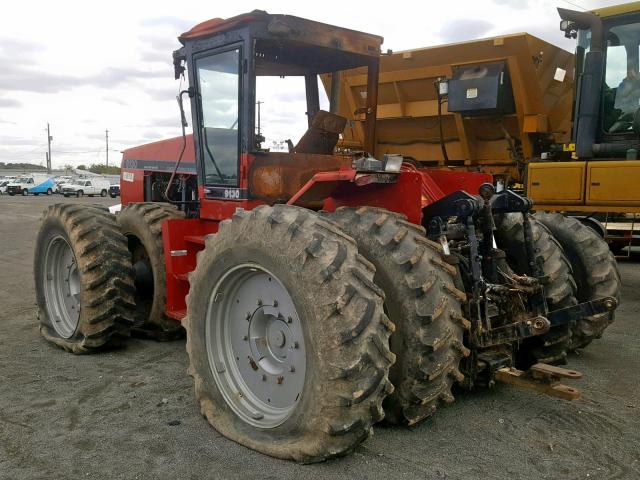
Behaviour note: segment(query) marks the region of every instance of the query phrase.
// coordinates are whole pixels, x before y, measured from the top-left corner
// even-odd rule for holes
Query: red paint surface
[[[463,190],[472,195],[477,194],[479,186],[486,182],[492,182],[492,176],[488,174],[450,170],[419,169],[409,164],[404,164],[396,184],[373,183],[362,185],[364,179],[353,170],[343,170],[316,173],[288,203],[315,200],[323,201],[323,209],[332,211],[341,206],[374,206],[406,215],[409,221],[419,225],[423,223],[422,208],[454,191]],[[189,291],[188,274],[196,268],[196,253],[204,248],[204,236],[217,232],[219,222],[232,216],[238,207],[248,211],[265,202],[258,200],[245,200],[235,201],[205,198],[204,188],[201,184],[198,188],[200,203],[200,219],[168,220],[162,225],[167,279],[166,311],[170,317],[181,321],[186,315],[185,297]],[[150,170],[123,168],[121,175],[121,200],[123,204],[144,201],[144,176],[156,172],[172,173],[183,146],[182,136],[127,149],[123,154],[123,166],[129,160],[158,162],[166,162],[166,167],[159,163]],[[240,188],[248,188],[248,172],[254,156],[250,154],[242,154],[240,160]],[[189,135],[186,140],[186,146],[181,165],[193,166],[195,162],[193,136]],[[124,181],[125,171],[134,176],[132,181]],[[185,255],[174,255],[181,250],[187,251]]]

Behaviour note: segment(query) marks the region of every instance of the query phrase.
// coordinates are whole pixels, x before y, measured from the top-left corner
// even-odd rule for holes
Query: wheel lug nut
[[[257,305],[260,306],[264,305],[263,304],[263,303],[262,299],[258,299],[257,301]]]
[[[244,335],[243,338],[244,341],[247,341],[248,340],[248,336],[246,335]]]
[[[287,323],[291,324],[293,320],[291,316],[288,316],[287,319]]]
[[[274,299],[273,304],[274,307],[277,307],[278,305],[278,301]]]
[[[266,381],[267,378],[265,374],[263,374],[262,377],[262,381]]]
[[[295,349],[298,349],[299,347],[299,342],[297,341],[295,341],[293,346],[294,346]]]
[[[277,384],[280,385],[283,383],[284,379],[284,377],[282,376],[278,376],[277,379]]]
[[[251,318],[251,313],[249,312],[247,312],[245,316],[245,319],[248,320]]]
[[[293,373],[295,372],[295,367],[292,365],[290,368],[290,372]]]

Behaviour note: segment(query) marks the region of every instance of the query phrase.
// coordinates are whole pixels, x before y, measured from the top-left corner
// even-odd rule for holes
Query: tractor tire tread
[[[121,232],[127,235],[135,235],[143,245],[147,252],[152,266],[154,281],[154,289],[151,309],[147,318],[140,318],[145,313],[138,308],[138,319],[132,331],[137,336],[154,339],[158,341],[166,341],[184,337],[184,329],[180,322],[167,316],[165,311],[166,297],[166,271],[162,230],[162,223],[169,219],[183,219],[185,215],[172,205],[163,203],[143,202],[139,203],[131,203],[125,206],[117,217]],[[127,256],[132,253],[127,248]],[[144,241],[142,236],[147,237]]]
[[[551,213],[537,212],[534,217],[547,227],[562,246],[572,266],[577,286],[577,298],[580,303],[608,296],[620,301],[621,280],[616,261],[606,242],[592,229],[575,218],[565,216],[559,213]],[[593,340],[601,337],[604,331],[615,319],[615,314],[612,312],[599,315],[584,317],[573,326],[570,344],[570,349],[584,348]]]
[[[35,261],[36,291],[41,334],[50,342],[70,352],[77,354],[94,353],[108,347],[120,346],[129,337],[134,318],[133,279],[133,270],[128,257],[121,254],[126,248],[126,238],[120,234],[112,216],[102,206],[90,205],[56,204],[47,208],[43,214],[42,225],[36,241]],[[76,258],[81,285],[81,310],[80,319],[75,333],[69,338],[61,338],[50,324],[39,276],[39,255],[43,254],[45,245],[41,245],[46,229],[52,227],[64,231]],[[91,269],[86,266],[96,264]]]
[[[393,326],[384,313],[382,293],[373,283],[370,265],[359,255],[355,241],[334,225],[312,211],[288,205],[259,206],[251,211],[238,210],[231,219],[221,222],[218,233],[205,237],[205,249],[197,254],[197,268],[189,274],[191,288],[187,296],[188,314],[186,322],[187,334],[186,348],[190,361],[188,372],[193,378],[196,396],[202,415],[223,435],[250,448],[275,457],[309,463],[347,454],[372,434],[372,425],[382,418],[382,401],[394,389],[388,378],[388,371],[395,358],[388,345]],[[204,364],[202,347],[197,332],[203,319],[201,290],[207,283],[207,269],[215,263],[220,253],[234,249],[241,244],[287,256],[289,267],[305,278],[304,284],[297,285],[304,296],[323,299],[322,306],[312,306],[322,317],[309,324],[317,341],[316,347],[324,352],[318,356],[316,393],[311,392],[300,401],[310,402],[317,415],[305,417],[302,433],[284,434],[274,441],[261,441],[233,426],[224,412],[225,406],[216,401],[208,366]]]
[[[529,215],[531,223],[535,254],[541,261],[544,275],[549,279],[544,286],[548,307],[551,311],[577,304],[576,293],[577,288],[570,262],[560,244],[546,227],[533,216]],[[496,230],[495,234],[498,247],[505,251],[509,265],[517,274],[530,274],[524,242],[524,230],[522,213],[508,213],[496,216]],[[568,325],[556,327],[546,334],[523,341],[520,349],[527,357],[524,362],[527,367],[534,363],[564,364],[571,344],[571,330]]]
[[[323,212],[324,216],[334,222],[357,242],[361,254],[376,267],[376,275],[373,280],[385,291],[387,312],[396,329],[391,338],[391,348],[397,359],[390,373],[390,379],[396,390],[384,401],[385,423],[415,425],[433,414],[444,399],[452,398],[451,390],[454,383],[462,380],[458,368],[462,354],[454,345],[462,342],[464,330],[454,319],[462,316],[460,297],[451,271],[441,265],[442,250],[439,245],[426,239],[424,229],[406,221],[406,217],[383,209],[371,207],[350,208],[342,207],[331,213]]]

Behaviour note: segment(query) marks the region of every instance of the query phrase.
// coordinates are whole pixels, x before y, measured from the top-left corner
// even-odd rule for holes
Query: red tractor
[[[190,98],[194,134],[125,151],[121,177],[122,210],[116,218],[103,208],[71,204],[54,205],[46,211],[37,239],[35,273],[41,332],[48,340],[73,353],[92,353],[123,342],[132,332],[164,340],[186,335],[191,374],[202,414],[222,435],[267,455],[309,462],[347,453],[370,435],[375,422],[412,425],[432,415],[441,403],[452,403],[454,383],[468,389],[502,380],[571,400],[578,392],[557,382],[560,377],[575,377],[579,374],[546,364],[564,361],[574,328],[594,317],[612,316],[617,304],[615,294],[579,303],[569,261],[548,230],[529,215],[530,201],[508,190],[496,192],[489,175],[451,170],[420,169],[396,154],[373,158],[381,37],[293,17],[256,11],[229,19],[204,21],[179,38],[183,46],[173,54],[177,79],[188,69],[189,87],[178,96]],[[263,76],[304,78],[308,130],[286,153],[263,148],[264,138],[257,130],[256,80]],[[367,86],[359,105],[351,105],[360,120],[348,126],[364,131],[364,150],[335,149],[347,120],[333,113],[341,100],[339,72],[357,68],[366,70]],[[328,112],[320,109],[318,78],[323,73],[333,77]]]

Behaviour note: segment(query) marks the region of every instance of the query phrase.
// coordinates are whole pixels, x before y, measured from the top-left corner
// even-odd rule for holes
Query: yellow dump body
[[[536,140],[550,134],[557,143],[569,142],[570,136],[573,94],[574,55],[525,32],[499,37],[399,52],[381,58],[376,133],[376,157],[386,153],[400,153],[426,165],[441,166],[466,166],[489,173],[507,175],[511,181],[523,182],[525,164],[532,158]],[[447,102],[442,103],[443,134],[449,161],[445,162],[441,151],[438,118],[438,99],[435,83],[439,77],[451,78],[455,67],[498,62],[506,62],[511,81],[516,113],[506,115],[471,118],[447,111]],[[349,120],[344,135],[344,146],[360,147],[363,139],[362,119],[353,112],[365,105],[366,91],[366,70],[358,69],[342,74],[338,113]],[[323,76],[324,85],[328,93],[331,87],[331,76]],[[508,140],[509,136],[513,142],[510,149]]]

